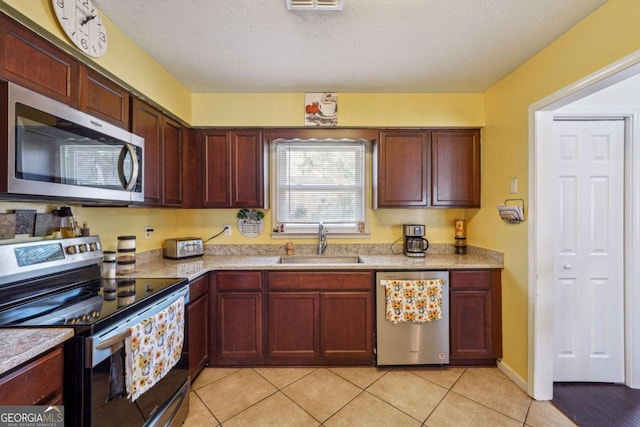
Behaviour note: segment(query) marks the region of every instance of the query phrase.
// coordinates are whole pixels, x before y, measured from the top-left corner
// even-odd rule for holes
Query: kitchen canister
[[[454,246],[455,250],[455,254],[463,255],[467,253],[466,232],[466,219],[456,219],[455,222],[455,238],[454,236],[455,244]]]
[[[107,279],[115,279],[116,275],[116,264],[117,260],[116,255],[116,251],[103,251],[102,274],[102,278]]]
[[[136,236],[117,236],[118,243],[117,248],[117,275],[123,275],[135,272],[136,252]]]

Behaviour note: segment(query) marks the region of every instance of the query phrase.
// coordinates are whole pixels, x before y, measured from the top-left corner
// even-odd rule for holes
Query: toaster
[[[184,237],[182,238],[165,239],[163,246],[163,258],[178,259],[201,256],[204,254],[204,246],[202,238],[190,237]]]

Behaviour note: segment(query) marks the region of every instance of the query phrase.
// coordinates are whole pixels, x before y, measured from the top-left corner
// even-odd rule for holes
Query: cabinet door
[[[54,349],[8,374],[4,375],[0,378],[0,405],[63,405],[63,352],[61,346]]]
[[[427,207],[429,193],[427,168],[429,152],[428,147],[428,132],[419,130],[413,131],[396,130],[380,132],[380,140],[376,147],[377,167],[377,177],[373,177],[378,189],[374,189],[374,207],[379,208],[408,207]]]
[[[317,363],[320,353],[319,296],[318,292],[268,292],[268,358],[267,363],[302,364]]]
[[[450,276],[450,304],[451,364],[494,364],[496,359],[502,356],[501,307],[501,301],[500,270],[465,270],[463,271],[451,271]]]
[[[12,20],[4,14],[0,14],[0,77],[18,84],[76,108],[78,99],[78,63],[72,56],[67,54],[28,29]]]
[[[125,129],[129,129],[129,94],[126,90],[95,71],[83,65],[80,65],[79,72],[79,78],[80,82],[79,91],[79,109]]]
[[[206,364],[208,360],[209,342],[209,284],[208,273],[194,280],[189,284],[190,298],[188,309],[187,349],[189,356],[189,375],[193,380]]]
[[[231,158],[232,207],[264,207],[264,184],[263,151],[262,132],[254,130],[230,131],[232,160]]]
[[[189,303],[188,312],[188,343],[189,365],[189,375],[193,380],[208,361],[209,311],[209,302],[208,295],[199,298]]]
[[[156,109],[136,98],[132,100],[132,112],[131,125],[133,133],[144,138],[145,142],[144,149],[144,184],[145,204],[152,205],[162,205],[162,199],[163,172],[162,165],[162,113]]]
[[[434,207],[453,207],[480,208],[480,130],[441,130],[432,132],[431,151],[431,173],[432,187],[430,204]]]
[[[248,365],[264,363],[262,323],[262,292],[218,292],[216,297],[217,301],[216,335],[217,343],[216,364]]]
[[[163,166],[162,173],[163,182],[162,195],[162,206],[170,206],[179,207],[183,205],[182,164],[183,148],[185,131],[184,127],[176,121],[168,117],[163,117],[162,126],[162,162]]]
[[[373,334],[373,320],[372,297],[371,292],[323,292],[321,296],[321,320],[321,356],[328,361],[335,363],[354,363],[371,364],[373,360],[372,340]]]
[[[230,165],[231,145],[229,140],[225,131],[208,131],[201,134],[202,141],[203,175],[204,182],[202,184],[203,192],[202,201],[203,207],[224,208],[231,207],[231,184],[230,179],[231,169]]]

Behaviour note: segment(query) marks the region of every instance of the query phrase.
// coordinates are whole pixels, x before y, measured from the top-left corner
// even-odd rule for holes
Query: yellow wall
[[[483,165],[482,188],[483,192],[482,209],[469,220],[469,239],[479,245],[493,248],[505,252],[505,267],[503,275],[503,307],[504,361],[523,378],[527,379],[527,315],[528,309],[527,258],[528,254],[527,223],[512,225],[501,222],[494,206],[514,195],[509,195],[509,179],[516,176],[519,180],[519,197],[524,198],[528,204],[532,196],[528,192],[528,107],[533,103],[635,51],[640,49],[640,26],[636,23],[640,13],[640,2],[633,0],[611,0],[605,5],[500,81],[486,92],[485,116],[486,122],[483,137]]]
[[[480,94],[394,94],[338,93],[338,125],[348,127],[419,127],[423,126],[442,127],[481,127],[484,123],[484,96]],[[193,98],[193,126],[255,126],[286,127],[304,126],[304,93],[280,93],[276,94],[258,93],[246,94],[194,93]]]

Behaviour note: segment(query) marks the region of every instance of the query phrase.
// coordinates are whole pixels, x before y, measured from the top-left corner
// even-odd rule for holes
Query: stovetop
[[[182,286],[186,286],[187,280],[179,278],[130,278],[100,279],[102,252],[99,240],[94,236],[84,239],[69,239],[1,246],[0,254],[5,256],[0,263],[3,268],[0,277],[0,327],[55,327],[64,326],[73,327],[76,334],[99,331],[143,308]]]
[[[186,279],[173,278],[169,279],[153,278],[146,278],[126,279],[102,279],[65,292],[25,303],[0,312],[0,327],[58,327],[62,326],[74,328],[75,333],[94,332],[106,328],[183,285],[186,285]]]

